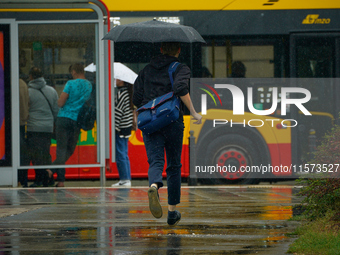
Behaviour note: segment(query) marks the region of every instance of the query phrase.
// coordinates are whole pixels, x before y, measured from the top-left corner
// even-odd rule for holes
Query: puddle
[[[293,215],[292,189],[236,189],[224,189],[220,187],[217,189],[211,188],[182,189],[182,202],[178,208],[182,214],[182,219],[178,225],[170,228],[166,223],[166,211],[162,219],[157,220],[153,218],[148,209],[147,201],[145,197],[147,189],[116,190],[110,189],[83,189],[56,191],[50,193],[18,191],[14,194],[7,190],[4,194],[0,189],[0,213],[2,208],[24,208],[28,205],[42,204],[35,210],[27,210],[11,216],[0,218],[0,254],[112,254],[262,254],[269,254],[268,251],[276,251],[290,239],[284,235],[294,229],[290,222],[285,221]],[[160,196],[165,211],[166,193],[162,192]]]

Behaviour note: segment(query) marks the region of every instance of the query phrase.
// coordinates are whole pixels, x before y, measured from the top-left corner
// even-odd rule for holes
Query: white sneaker
[[[131,187],[131,181],[129,180],[122,180],[117,183],[110,185],[113,187]]]

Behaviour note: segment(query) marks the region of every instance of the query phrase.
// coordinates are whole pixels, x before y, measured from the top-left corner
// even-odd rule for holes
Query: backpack
[[[94,124],[96,119],[96,105],[94,93],[93,94],[94,88],[91,93],[90,97],[84,104],[80,110],[80,111],[77,118],[77,123],[79,127],[80,128],[86,131],[92,130],[94,128]]]
[[[164,95],[158,97],[150,101],[138,109],[137,110],[138,114],[137,121],[138,128],[144,133],[151,134],[160,129],[176,121],[179,117],[180,105],[180,101],[174,93],[173,91],[172,91]],[[172,87],[173,87],[173,78],[172,74],[180,63],[174,62],[170,64],[168,71]]]

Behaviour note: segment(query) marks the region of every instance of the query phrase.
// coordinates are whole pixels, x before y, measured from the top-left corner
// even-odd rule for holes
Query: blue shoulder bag
[[[180,105],[180,101],[178,97],[172,91],[164,95],[158,97],[150,101],[138,109],[137,110],[138,114],[137,123],[138,127],[143,133],[147,134],[151,134],[160,129],[176,121],[179,117]],[[168,71],[171,83],[173,90],[173,74],[180,62],[174,62],[170,64]]]

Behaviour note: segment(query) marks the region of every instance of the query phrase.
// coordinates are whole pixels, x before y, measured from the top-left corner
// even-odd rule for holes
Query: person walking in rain
[[[167,165],[166,171],[167,175],[168,195],[168,211],[167,224],[172,225],[177,224],[181,218],[180,212],[176,210],[176,205],[180,203],[181,185],[181,157],[184,127],[183,118],[183,112],[181,108],[180,115],[178,120],[160,129],[154,133],[150,134],[143,133],[143,138],[146,150],[149,165],[148,176],[150,189],[148,190],[149,206],[152,215],[156,218],[161,218],[163,213],[159,198],[158,191],[163,185],[162,178],[162,174],[165,162],[164,157],[164,149],[166,153]],[[174,62],[179,62],[178,57],[181,50],[180,43],[174,42],[164,42],[161,46],[161,55],[155,57],[151,61],[139,74],[134,84],[133,102],[138,108],[157,97],[172,91],[172,87],[168,72],[170,64]],[[197,113],[193,107],[189,93],[189,87],[190,71],[189,67],[184,64],[180,64],[177,68],[173,75],[174,79],[173,88],[174,93],[178,96],[187,108],[190,109],[191,114],[196,121],[195,124],[200,124],[202,116]]]
[[[112,187],[122,186],[127,187],[131,187],[131,176],[130,163],[128,155],[128,140],[131,135],[131,133],[133,122],[133,107],[131,98],[132,92],[132,86],[133,85],[116,78],[117,92],[115,99],[115,112],[116,146],[116,162],[120,180],[118,183],[112,185]]]

